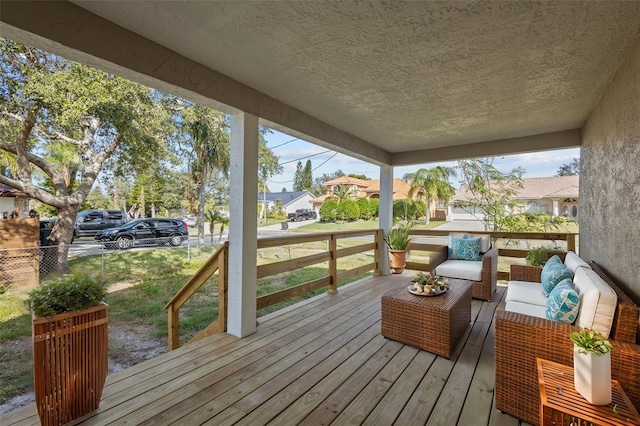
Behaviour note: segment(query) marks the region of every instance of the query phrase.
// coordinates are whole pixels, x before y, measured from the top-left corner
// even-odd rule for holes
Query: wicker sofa
[[[446,260],[439,264],[435,269],[436,274],[445,277],[470,280],[472,283],[472,298],[483,300],[490,301],[496,289],[497,277],[498,249],[490,246],[490,240],[488,235],[484,234],[480,234],[468,233],[469,236],[486,236],[488,243],[488,247],[486,251],[481,254],[481,261],[453,260]],[[453,233],[450,237],[456,235],[466,235]],[[444,258],[446,259],[446,252]]]
[[[539,424],[539,406],[540,402],[536,363],[536,358],[541,358],[568,365],[573,365],[573,345],[568,335],[579,328],[574,325],[561,323],[524,314],[502,310],[496,312],[495,321],[495,400],[496,408],[532,424]],[[596,263],[590,262],[591,267],[617,294],[618,300],[609,339],[613,346],[612,355],[612,378],[618,380],[635,407],[640,407],[640,346],[637,341],[639,309],[627,295],[618,288]],[[511,265],[511,280],[540,282],[541,268],[521,265]]]

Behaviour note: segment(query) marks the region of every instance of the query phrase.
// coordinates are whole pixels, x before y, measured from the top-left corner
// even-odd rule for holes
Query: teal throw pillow
[[[543,292],[545,296],[548,296],[558,283],[567,278],[572,279],[573,275],[570,269],[565,267],[563,264],[552,264],[548,266],[546,264],[542,271],[541,276],[541,280],[543,288]]]
[[[572,283],[572,279],[564,279],[552,290],[548,297],[545,312],[546,318],[554,321],[572,324],[574,323],[579,312],[580,300],[579,296]]]
[[[452,251],[451,255],[451,259],[456,260],[479,261],[481,260],[480,254],[481,238],[452,238],[451,244]]]
[[[562,261],[558,255],[553,255],[553,256],[549,258],[545,264],[545,268],[547,265],[552,266],[555,264],[560,265],[564,265],[563,261]]]

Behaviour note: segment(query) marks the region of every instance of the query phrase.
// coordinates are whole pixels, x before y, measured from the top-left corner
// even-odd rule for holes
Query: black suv
[[[176,247],[188,238],[188,226],[185,222],[176,219],[154,218],[144,218],[131,221],[120,227],[102,230],[95,236],[95,240],[108,243],[104,245],[108,248],[128,249],[136,245],[169,244]]]
[[[100,231],[109,228],[119,227],[127,223],[127,217],[124,211],[118,210],[86,210],[77,214],[74,229],[74,238],[89,236],[94,236]]]

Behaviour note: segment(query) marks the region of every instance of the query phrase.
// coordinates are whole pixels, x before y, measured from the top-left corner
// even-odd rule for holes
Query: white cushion
[[[446,261],[437,266],[435,271],[438,276],[468,280],[475,281],[482,281],[482,261],[449,260]]]
[[[576,325],[581,327],[593,329],[598,331],[608,338],[610,333],[617,304],[617,295],[613,289],[593,270],[581,267],[577,267],[573,282],[576,288],[580,297],[580,311],[576,320]]]
[[[546,319],[546,313],[545,315],[546,306],[542,306],[526,303],[515,301],[511,301],[506,303],[504,310],[518,313]]]
[[[449,247],[452,246],[451,242],[451,238],[455,237],[456,238],[463,238],[466,236],[470,238],[481,238],[480,253],[484,253],[488,251],[491,247],[491,239],[490,235],[486,234],[459,233],[449,233]]]
[[[588,263],[578,256],[578,255],[571,251],[566,254],[564,265],[571,270],[572,273],[575,277],[576,269],[579,267],[585,267],[591,269]]]
[[[536,283],[519,281],[508,281],[507,294],[505,298],[505,302],[513,301],[518,302],[532,304],[539,306],[545,307],[547,303],[547,298],[543,292],[542,286],[540,283]]]

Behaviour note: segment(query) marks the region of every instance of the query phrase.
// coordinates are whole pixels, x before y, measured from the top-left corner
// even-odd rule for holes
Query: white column
[[[257,241],[258,153],[258,117],[242,112],[231,116],[231,156],[230,179],[230,209],[228,277],[228,311],[227,332],[235,336],[243,337],[256,332],[257,264]]]
[[[380,166],[380,181],[379,214],[379,227],[383,229],[385,233],[392,227],[393,221],[392,209],[393,199],[393,166]],[[382,275],[390,275],[389,260],[387,248],[386,244],[383,241],[383,247],[381,247],[381,262],[380,269]]]
[[[559,200],[552,200],[552,216],[558,216],[559,214]]]

